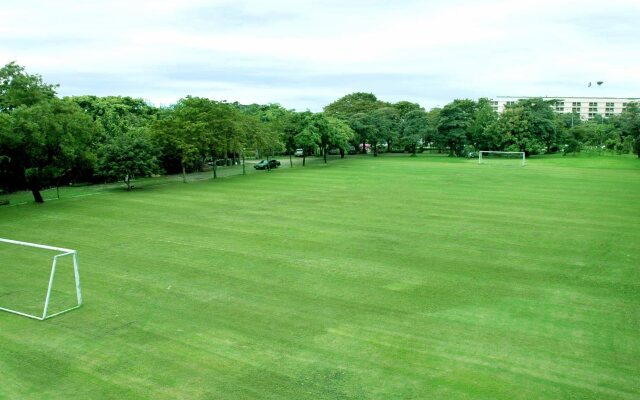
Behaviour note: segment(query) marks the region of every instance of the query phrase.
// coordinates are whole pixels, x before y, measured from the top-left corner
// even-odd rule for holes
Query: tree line
[[[296,149],[303,149],[303,166],[307,155],[322,155],[326,163],[329,150],[336,149],[343,158],[347,151],[370,152],[375,156],[382,152],[405,152],[413,155],[428,148],[458,156],[466,156],[478,150],[515,150],[533,154],[558,152],[575,153],[586,147],[604,148],[621,153],[640,152],[640,109],[634,102],[619,116],[583,121],[577,115],[559,114],[553,111],[554,102],[541,99],[520,100],[500,114],[494,112],[488,99],[472,100],[456,100],[442,107],[427,111],[418,104],[406,101],[391,103],[382,101],[370,93],[351,93],[325,106],[322,112],[298,111],[286,109],[278,104],[248,105],[188,96],[169,107],[154,107],[143,100],[124,96],[74,96],[59,98],[56,93],[57,85],[46,84],[40,75],[27,73],[24,67],[12,62],[0,69],[0,191],[31,190],[36,202],[43,202],[40,191],[44,188],[78,182],[123,181],[130,190],[132,178],[164,173],[183,173],[200,170],[207,164],[212,165],[215,178],[217,165],[235,164],[247,154],[261,156],[292,155]]]

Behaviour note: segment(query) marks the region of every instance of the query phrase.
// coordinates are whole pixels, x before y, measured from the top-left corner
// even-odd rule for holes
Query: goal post
[[[53,317],[79,308],[83,303],[81,290],[78,259],[78,255],[76,250],[39,244],[20,241],[2,238],[0,238],[0,243],[5,243],[10,245],[23,246],[51,251],[55,252],[52,259],[51,268],[49,274],[48,284],[44,298],[44,302],[41,315],[36,313],[32,314],[7,307],[3,307],[0,302],[0,310],[42,321]],[[75,280],[75,293],[76,303],[75,305],[53,313],[49,313],[52,289],[54,284],[54,279],[56,275],[56,269],[59,259],[64,257],[71,257],[72,259],[74,282]]]
[[[505,156],[505,158],[509,158],[516,159],[520,160],[520,165],[525,167],[526,162],[525,157],[525,153],[523,152],[496,151],[479,151],[478,159],[480,164],[484,164],[484,160],[490,155],[493,154],[501,156]],[[483,157],[484,154],[484,159]]]

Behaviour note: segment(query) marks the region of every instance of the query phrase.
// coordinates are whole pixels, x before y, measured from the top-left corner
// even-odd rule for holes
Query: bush
[[[465,145],[463,151],[463,156],[464,156],[468,158],[474,158],[478,156],[478,150],[473,146],[469,145]]]
[[[563,150],[563,154],[566,155],[572,153],[579,153],[582,148],[582,144],[577,140],[572,138],[567,141],[567,142]]]
[[[632,153],[633,149],[634,142],[634,138],[630,136],[626,136],[623,141],[616,146],[616,152],[619,154],[628,154]]]

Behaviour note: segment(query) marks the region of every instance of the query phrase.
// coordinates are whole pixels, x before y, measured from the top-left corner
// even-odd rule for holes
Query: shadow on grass
[[[48,188],[40,191],[45,202],[117,192],[127,192],[127,186],[122,181],[99,184],[82,183],[75,185]],[[184,184],[184,178],[182,174],[172,174],[141,178],[132,181],[132,188],[129,192],[134,192],[142,190],[150,190],[171,184]],[[228,166],[219,166],[216,171],[217,179],[226,179],[258,173],[269,173],[265,171],[256,171],[253,166],[260,160],[247,160],[244,170],[242,165]],[[11,193],[0,194],[0,208],[29,204],[35,203],[31,191],[20,191]],[[214,180],[212,167],[205,170],[186,174],[186,183],[203,181]],[[325,166],[322,157],[307,157],[305,168]],[[291,164],[288,157],[278,158],[282,165],[277,170],[285,170],[290,168]],[[293,168],[302,168],[302,158],[292,158]],[[338,161],[339,157],[330,161],[332,162]]]

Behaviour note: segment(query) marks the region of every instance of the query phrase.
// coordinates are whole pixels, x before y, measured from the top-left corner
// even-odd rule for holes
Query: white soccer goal
[[[525,152],[518,152],[496,151],[479,151],[479,164],[484,164],[485,160],[490,156],[493,155],[497,156],[496,158],[504,159],[519,160],[521,166],[525,166],[526,161],[525,160]]]
[[[40,315],[34,315],[27,312],[20,311],[13,309],[0,306],[0,310],[39,320],[44,320],[79,308],[82,304],[82,298],[78,265],[78,258],[77,251],[75,250],[32,243],[0,238],[0,242],[12,245],[23,246],[53,251],[59,253],[53,256],[42,314]],[[75,296],[77,300],[77,305],[50,314],[48,313],[50,304],[52,290],[56,273],[56,267],[58,260],[63,257],[72,257],[73,263],[73,273],[75,280]],[[0,267],[3,264],[7,265],[9,260],[4,257],[0,261]],[[0,288],[2,284],[0,280]]]

